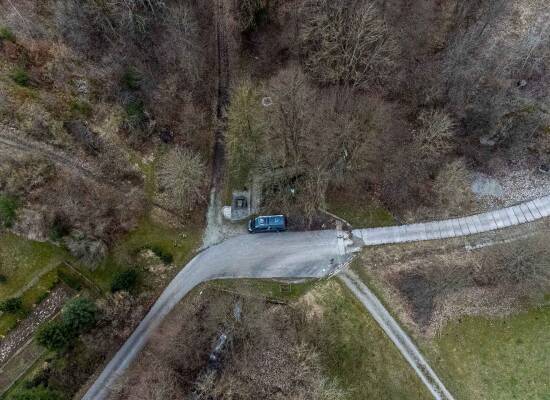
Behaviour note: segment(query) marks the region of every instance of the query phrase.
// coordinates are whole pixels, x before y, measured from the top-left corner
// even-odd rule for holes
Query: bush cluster
[[[139,72],[135,68],[131,67],[124,72],[124,73],[122,77],[122,85],[125,89],[134,91],[139,89],[140,88],[141,76]]]
[[[0,195],[0,227],[8,228],[12,227],[16,217],[17,205],[17,201],[13,197],[5,195]]]
[[[68,303],[63,310],[60,319],[55,321],[51,321],[42,326],[37,333],[37,339],[39,343],[48,349],[54,351],[61,351],[67,348],[79,335],[88,331],[96,324],[98,310],[94,302],[86,298],[78,298]]]
[[[77,277],[72,274],[62,270],[58,270],[58,276],[60,280],[71,288],[77,291],[79,291],[82,289],[82,285],[80,281]]]
[[[123,271],[116,274],[113,279],[111,285],[111,292],[124,291],[129,291],[133,289],[136,285],[138,280],[138,274],[136,270],[131,269],[129,270]]]
[[[157,245],[154,245],[146,247],[149,249],[164,263],[167,264],[171,264],[173,261],[173,255]]]
[[[23,388],[18,390],[7,398],[10,400],[61,400],[65,397],[59,392],[40,386],[31,388]]]
[[[10,313],[15,313],[19,312],[22,308],[22,299],[19,297],[13,297],[15,298],[10,298],[1,302],[0,303],[0,311]]]
[[[30,77],[27,71],[20,67],[16,67],[13,71],[11,75],[12,80],[19,85],[25,87],[29,85],[30,81]]]
[[[0,40],[5,40],[13,42],[15,42],[15,36],[11,30],[9,28],[5,27],[0,27]]]

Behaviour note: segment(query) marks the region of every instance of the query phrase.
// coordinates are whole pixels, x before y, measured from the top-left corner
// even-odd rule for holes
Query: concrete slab
[[[548,198],[542,198],[533,200],[539,210],[544,217],[546,217],[550,216],[550,198],[546,197]]]
[[[468,219],[469,226],[473,233],[474,234],[478,233],[479,231],[478,221],[475,216],[469,216]]]
[[[472,233],[468,224],[468,219],[467,217],[463,217],[459,219],[459,222],[461,226],[462,231],[465,232],[465,235],[471,235]]]
[[[477,231],[477,233],[479,233],[484,232],[482,224],[480,219],[478,215],[475,215],[471,217]]]
[[[490,213],[483,213],[478,215],[479,218],[481,223],[482,228],[482,232],[499,229],[494,219]]]
[[[501,217],[500,213],[497,211],[493,211],[489,213],[491,217],[492,218],[493,218],[496,224],[498,229],[504,228],[506,226],[504,222]]]
[[[507,214],[509,219],[512,223],[514,225],[520,224],[518,219],[511,208],[505,208],[504,210]]]
[[[464,233],[463,233],[458,219],[452,219],[451,221],[453,228],[455,232],[455,237],[457,237],[464,236]]]
[[[523,213],[526,219],[526,220],[530,222],[535,220],[536,219],[537,219],[531,212],[528,207],[524,204],[520,204],[519,206]]]
[[[531,211],[532,215],[538,219],[542,218],[543,216],[538,209],[533,201],[529,201],[531,202],[527,202],[526,205],[529,209]]]
[[[452,238],[457,236],[457,232],[455,231],[454,226],[452,222],[452,220],[446,220],[442,222],[443,225],[442,225],[445,229],[446,237],[448,238]]]
[[[523,212],[519,206],[512,206],[510,208],[514,214],[518,219],[519,223],[522,224],[528,221]]]
[[[502,222],[503,222],[505,227],[508,227],[514,225],[512,221],[504,209],[500,209],[502,210],[497,210],[496,213],[499,217]]]
[[[426,235],[428,239],[441,239],[441,233],[439,223],[435,222],[431,222],[426,224],[425,229],[426,227]]]

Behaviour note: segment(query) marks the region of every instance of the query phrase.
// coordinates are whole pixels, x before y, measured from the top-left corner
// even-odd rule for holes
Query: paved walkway
[[[550,195],[513,206],[471,216],[425,223],[377,228],[363,229],[356,229],[352,231],[353,235],[361,239],[365,245],[376,245],[451,238],[486,232],[534,221],[542,218],[550,216]]]
[[[340,278],[364,306],[395,345],[431,393],[436,400],[455,400],[424,358],[413,342],[376,297],[354,272],[348,269],[339,275]]]

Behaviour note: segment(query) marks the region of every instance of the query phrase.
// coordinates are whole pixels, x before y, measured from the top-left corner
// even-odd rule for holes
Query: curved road
[[[181,299],[198,284],[212,279],[233,278],[319,278],[333,273],[337,267],[351,256],[346,252],[348,242],[342,234],[332,230],[312,232],[293,232],[237,236],[218,245],[211,247],[200,253],[187,264],[167,287],[142,321],[82,398],[88,400],[102,400],[108,396],[110,387],[129,365],[143,347],[152,332]]]
[[[143,347],[151,333],[182,298],[197,285],[208,280],[228,278],[317,278],[327,276],[335,272],[339,266],[349,260],[351,253],[359,249],[342,232],[328,230],[312,232],[294,232],[237,236],[200,253],[174,278],[136,329],[95,381],[83,398],[87,400],[101,400],[107,397],[110,387],[125,370]],[[393,227],[354,230],[353,234],[367,245],[447,238],[494,230],[535,220],[550,216],[550,195],[520,205],[473,216],[436,222]],[[419,359],[416,355],[418,351],[411,342],[403,353],[406,358]],[[432,392],[445,394],[446,390],[442,384],[440,388],[427,385]],[[419,375],[425,383],[429,378]],[[419,364],[411,364],[416,371]],[[381,321],[382,328],[388,323]]]

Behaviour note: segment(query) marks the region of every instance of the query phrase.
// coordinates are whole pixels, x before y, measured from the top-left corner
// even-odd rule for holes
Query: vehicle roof
[[[255,218],[256,225],[267,225],[274,224],[281,225],[285,223],[285,219],[284,215],[269,215],[265,216],[259,216]]]

